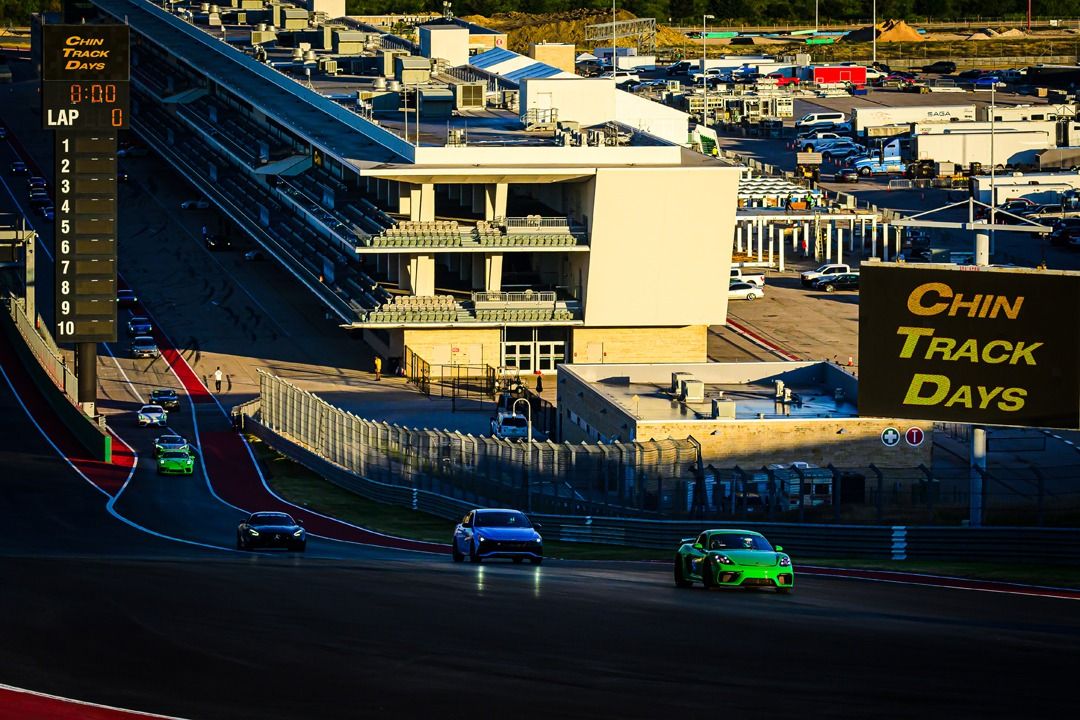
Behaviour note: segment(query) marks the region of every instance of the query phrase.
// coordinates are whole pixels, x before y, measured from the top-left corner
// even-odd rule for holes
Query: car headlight
[[[542,541],[542,538],[538,536],[534,540],[534,542],[539,543],[543,542]]]
[[[303,533],[304,532],[302,528],[298,528],[293,534],[294,537],[300,537]]]
[[[780,556],[778,564],[783,567],[787,567],[791,565],[791,561],[789,557],[785,556]]]
[[[485,541],[485,538],[481,536],[478,536],[478,542],[482,542],[481,543]]]
[[[734,565],[735,563],[726,555],[719,554],[715,556],[717,561],[721,564],[728,565]]]
[[[139,414],[137,419],[147,421],[149,420],[148,416],[147,416],[143,414]]]
[[[259,532],[253,528],[248,528],[248,531],[250,535],[255,536],[259,536]]]

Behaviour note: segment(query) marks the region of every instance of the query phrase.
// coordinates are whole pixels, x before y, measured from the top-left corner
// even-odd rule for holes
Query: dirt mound
[[[534,14],[517,12],[501,13],[488,17],[477,15],[467,16],[462,19],[508,34],[509,49],[526,54],[531,43],[546,42],[558,42],[573,43],[586,50],[592,50],[585,41],[587,26],[611,21],[611,13],[590,9],[578,9],[563,12],[544,14]],[[690,42],[685,35],[666,27],[657,26],[656,43],[659,47],[684,45]],[[617,11],[616,20],[628,20],[637,19],[634,14],[624,11]],[[633,46],[636,42],[632,37],[618,39],[618,46]],[[611,41],[595,43],[601,46]]]
[[[1027,33],[1017,28],[1013,28],[999,33],[997,37],[1004,38],[1019,38],[1026,37]]]
[[[990,40],[991,36],[983,32],[977,32],[967,36],[966,40],[971,41],[975,41]]]
[[[878,24],[876,28],[868,26],[848,33],[843,39],[847,42],[873,42],[876,29],[877,42],[920,42],[925,39],[916,29],[908,25],[903,19],[899,20],[888,20]]]

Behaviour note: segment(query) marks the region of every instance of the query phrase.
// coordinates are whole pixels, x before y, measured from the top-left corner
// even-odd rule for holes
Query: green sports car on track
[[[681,588],[688,588],[696,581],[702,583],[706,589],[714,587],[773,587],[780,593],[789,593],[793,590],[794,570],[790,559],[778,545],[775,549],[760,533],[734,529],[705,530],[696,538],[684,538],[675,555],[674,576],[675,584]]]
[[[190,453],[185,450],[166,450],[159,455],[157,459],[157,471],[159,475],[170,474],[192,475],[194,467],[194,458]]]

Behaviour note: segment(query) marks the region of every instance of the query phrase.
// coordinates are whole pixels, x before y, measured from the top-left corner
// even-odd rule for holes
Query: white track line
[[[0,366],[0,374],[27,417],[45,440],[62,459],[73,470],[85,481],[94,488],[110,499],[106,504],[106,509],[112,516],[131,527],[148,534],[166,540],[210,549],[237,552],[233,549],[184,539],[171,536],[151,530],[125,517],[115,510],[114,505],[116,500],[127,486],[133,476],[136,465],[133,465],[132,470],[117,496],[112,496],[105,490],[97,485],[62,452],[32,415],[15,388],[6,372]]]

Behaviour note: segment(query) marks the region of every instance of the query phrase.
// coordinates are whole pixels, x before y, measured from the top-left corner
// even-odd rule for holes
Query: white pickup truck
[[[748,272],[748,269],[738,268],[730,268],[730,282],[745,282],[760,287],[765,286],[765,277],[764,273],[756,273]]]
[[[806,287],[811,287],[815,281],[828,277],[851,273],[852,269],[846,264],[833,263],[823,265],[814,270],[802,272],[800,277],[802,285]]]

